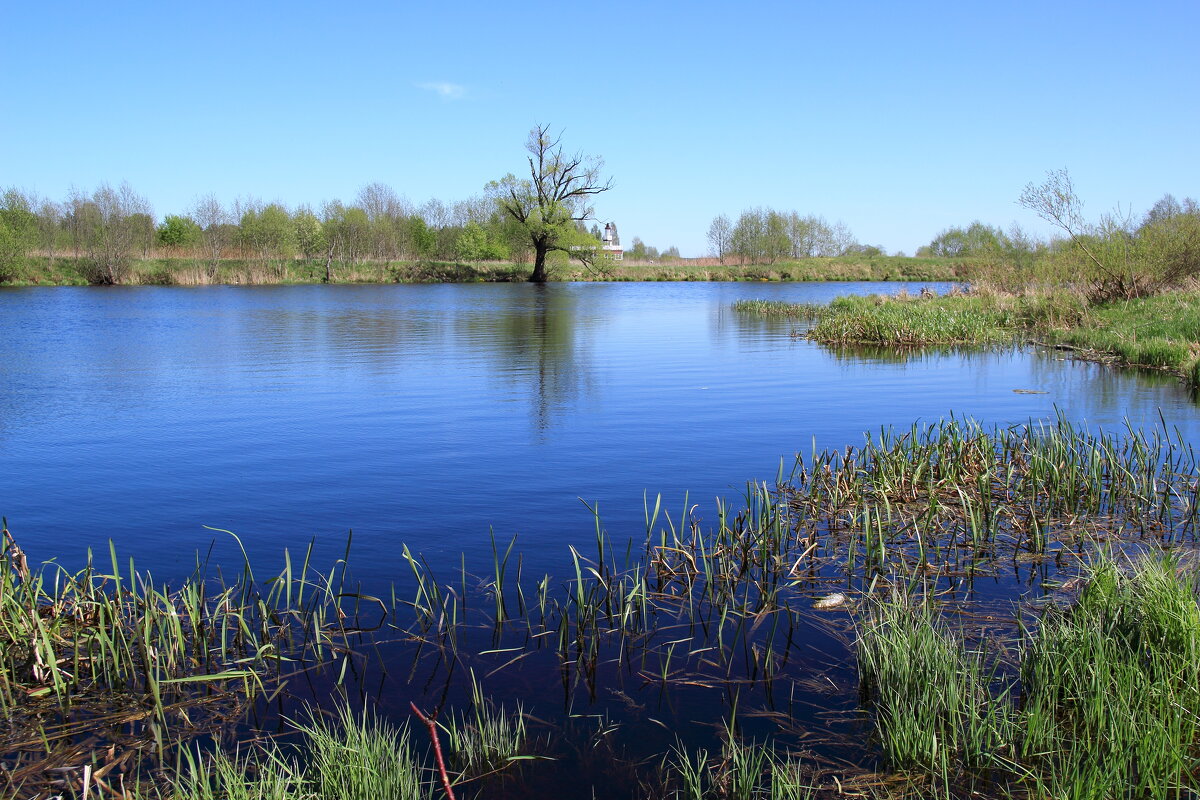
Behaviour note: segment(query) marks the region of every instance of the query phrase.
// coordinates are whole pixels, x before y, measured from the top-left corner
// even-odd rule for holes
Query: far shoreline
[[[324,260],[265,261],[253,259],[222,259],[214,264],[199,258],[166,256],[133,260],[124,279],[114,285],[147,286],[370,284],[506,283],[527,281],[532,265],[511,262],[415,261],[367,261],[326,265]],[[971,265],[963,259],[892,256],[844,256],[781,261],[771,264],[721,264],[715,259],[678,259],[656,262],[614,262],[589,268],[576,263],[558,265],[552,269],[548,282],[791,282],[966,281]],[[15,277],[1,286],[89,286],[83,258],[42,256],[31,257]]]

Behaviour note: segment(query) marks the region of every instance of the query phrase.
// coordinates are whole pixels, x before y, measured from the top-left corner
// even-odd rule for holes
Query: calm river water
[[[236,554],[231,538],[203,526],[232,530],[272,569],[285,546],[295,551],[315,537],[323,556],[340,553],[351,528],[357,576],[376,581],[400,576],[402,542],[434,563],[491,565],[489,530],[501,541],[517,535],[526,574],[565,571],[568,544],[591,541],[594,521],[581,500],[597,506],[615,539],[643,536],[643,496],[660,494],[676,517],[687,501],[711,519],[715,496],[737,497],[748,480],[770,480],[798,451],[860,443],[865,432],[957,415],[1003,426],[1064,415],[1106,428],[1167,423],[1200,441],[1200,413],[1173,378],[1116,371],[1035,350],[901,355],[829,349],[791,336],[795,325],[738,315],[729,306],[742,297],[821,302],[843,293],[893,291],[903,284],[718,284],[640,284],[147,288],[36,288],[0,290],[4,327],[0,374],[0,511],[32,558],[79,562],[88,547],[105,552],[108,540],[160,576],[184,572],[215,540],[218,556]]]

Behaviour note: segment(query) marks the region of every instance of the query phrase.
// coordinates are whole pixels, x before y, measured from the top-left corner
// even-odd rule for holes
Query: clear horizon
[[[0,182],[62,201],[69,191],[128,181],[162,219],[211,191],[225,202],[248,196],[295,205],[352,199],[366,183],[383,182],[417,205],[433,197],[448,203],[481,194],[485,183],[522,168],[526,134],[538,122],[562,131],[565,147],[602,157],[615,188],[596,200],[597,219],[616,221],[626,245],[635,236],[662,250],[676,245],[684,256],[703,256],[711,218],[761,205],[844,222],[860,242],[910,254],[948,227],[982,222],[1047,235],[1050,229],[1015,203],[1023,186],[1058,168],[1069,169],[1090,219],[1117,209],[1140,215],[1164,194],[1200,195],[1200,162],[1193,153],[1200,113],[1195,82],[1200,62],[1193,40],[1200,13],[1195,2],[1036,4],[1022,1],[1001,8],[947,3],[855,3],[832,7],[758,2],[734,12],[720,4],[609,4],[596,13],[545,2],[523,4],[521,14],[495,4],[467,3],[452,7],[367,3],[336,11],[314,3],[174,7],[135,2],[103,7],[84,4],[15,7],[7,12]]]

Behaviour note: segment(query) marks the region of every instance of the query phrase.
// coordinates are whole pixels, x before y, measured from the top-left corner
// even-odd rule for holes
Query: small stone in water
[[[816,609],[829,609],[837,607],[847,602],[847,597],[844,593],[836,592],[827,595],[816,600],[812,607]]]

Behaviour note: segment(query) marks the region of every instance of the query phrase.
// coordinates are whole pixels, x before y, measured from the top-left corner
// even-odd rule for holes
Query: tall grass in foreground
[[[395,726],[367,710],[358,713],[341,703],[331,717],[311,708],[307,719],[294,724],[303,737],[289,750],[271,743],[243,754],[185,752],[184,767],[173,788],[165,793],[168,800],[375,800],[431,800],[437,795],[435,772],[423,763],[411,741],[409,725]],[[524,720],[510,716],[484,702],[481,691],[477,691],[472,713],[453,716],[439,726],[447,732],[454,754],[464,768],[454,779],[456,793],[467,796],[460,787],[486,773],[495,773],[519,758],[525,742]]]
[[[333,800],[377,800],[385,797],[394,800],[425,800],[433,797],[432,784],[426,780],[425,771],[412,752],[407,726],[399,728],[379,719],[368,710],[357,714],[343,704],[338,711],[336,724],[314,714],[310,721],[299,726],[305,737],[308,754],[307,774],[317,797]]]
[[[261,586],[247,562],[239,579],[229,584],[207,577],[200,567],[174,589],[137,570],[131,558],[124,570],[110,542],[108,568],[100,568],[90,556],[84,569],[73,573],[50,561],[33,571],[5,525],[0,553],[0,712],[11,712],[31,698],[51,698],[65,710],[94,696],[124,693],[145,698],[160,715],[165,703],[189,693],[194,685],[236,682],[244,694],[261,687],[264,675],[284,657],[320,660],[328,655],[330,638],[337,638],[356,622],[338,607],[342,599],[358,596],[343,587],[333,571],[328,577],[310,571],[307,559],[296,574],[286,552],[284,573]]]
[[[1011,725],[1007,705],[988,693],[994,672],[985,665],[982,653],[968,651],[961,636],[952,632],[931,603],[898,595],[878,602],[859,624],[857,647],[861,698],[872,708],[878,734],[887,762],[896,769],[919,771],[938,776],[956,775],[960,769],[977,770],[986,766],[1008,737]]]
[[[433,800],[434,789],[410,745],[407,727],[395,727],[366,712],[357,714],[344,705],[338,707],[335,720],[324,719],[315,710],[308,720],[297,725],[303,736],[299,754],[293,756],[272,743],[241,754],[185,752],[184,767],[174,785],[163,794],[164,800],[376,800]]]
[[[184,769],[180,772],[173,790],[166,795],[171,800],[316,800],[305,784],[299,766],[274,747],[268,747],[262,750],[230,753],[218,751],[207,756],[183,750]]]
[[[96,777],[138,768],[147,758],[162,761],[174,745],[239,719],[245,709],[288,670],[322,664],[347,651],[360,629],[355,607],[365,598],[344,585],[344,569],[322,574],[310,568],[308,558],[295,566],[286,552],[283,572],[265,583],[258,583],[248,562],[231,582],[207,575],[202,567],[173,587],[137,570],[132,559],[123,565],[110,543],[108,564],[103,568],[89,555],[85,568],[72,572],[51,561],[33,569],[5,524],[0,552],[0,712],[7,725],[0,738],[8,768],[0,771],[0,790],[17,791],[90,764]]]
[[[1085,800],[1109,797],[1172,798],[1200,788],[1200,609],[1197,605],[1195,567],[1169,559],[1143,558],[1126,567],[1107,559],[1094,566],[1077,603],[1067,608],[1050,607],[1022,654],[1023,728],[1021,754],[1032,769],[1040,789],[1055,797]]]
[[[893,768],[921,773],[947,786],[958,779],[959,766],[968,772],[965,783],[988,771],[1010,787],[1061,800],[1100,800],[1117,797],[1154,799],[1181,798],[1200,789],[1200,610],[1194,564],[1185,568],[1170,557],[1140,557],[1123,564],[1105,555],[1086,570],[1085,587],[1072,605],[1050,605],[1026,639],[1020,653],[1019,682],[997,680],[996,665],[987,668],[981,655],[971,652],[927,603],[898,597],[879,602],[860,624],[858,658],[860,677],[886,759]],[[1020,702],[1012,696],[1019,685]],[[1006,688],[988,690],[998,682]]]

